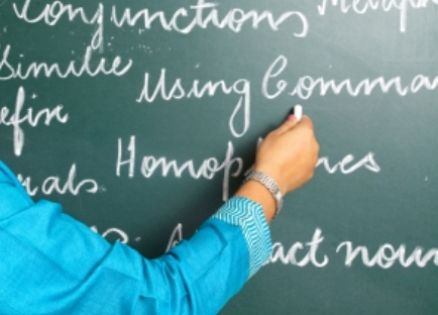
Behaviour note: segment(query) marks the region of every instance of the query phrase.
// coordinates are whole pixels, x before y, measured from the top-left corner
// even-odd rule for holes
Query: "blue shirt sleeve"
[[[190,240],[184,240],[167,253],[157,259],[147,259],[132,248],[118,242],[111,244],[78,221],[63,212],[60,205],[45,200],[34,203],[10,170],[0,161],[0,314],[16,315],[41,314],[109,315],[120,314],[217,314],[227,301],[239,291],[250,277],[258,271],[271,253],[272,246],[269,228],[260,205],[246,198],[234,197],[224,204],[215,215],[203,223]]]

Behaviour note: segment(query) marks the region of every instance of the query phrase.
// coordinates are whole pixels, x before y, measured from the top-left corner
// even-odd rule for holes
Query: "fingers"
[[[313,130],[313,123],[311,119],[307,116],[303,116],[301,120],[297,120],[292,114],[282,125],[275,130],[276,133],[281,134],[292,130],[296,127],[300,127],[307,128],[311,130]]]
[[[287,120],[286,120],[275,130],[277,134],[278,133],[284,133],[290,130],[299,123],[298,119],[294,116],[293,115],[289,116]]]
[[[312,138],[311,145],[312,146],[310,146],[314,153],[315,159],[315,164],[317,163],[319,154],[320,146],[317,140],[315,135],[314,126],[312,121],[309,117],[305,116],[298,126],[297,127],[297,128],[301,128],[302,127],[306,128],[310,131],[312,135],[311,140]]]
[[[300,122],[300,126],[302,123],[302,125],[307,127],[313,130],[314,128],[312,120],[307,116],[303,116],[303,117]]]

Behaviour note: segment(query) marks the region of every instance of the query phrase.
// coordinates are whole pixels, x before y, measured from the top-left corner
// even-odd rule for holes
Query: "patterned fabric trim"
[[[249,278],[251,278],[263,265],[270,256],[272,251],[272,243],[270,230],[261,206],[257,203],[244,197],[233,197],[224,204],[212,218],[214,218],[240,227],[248,246],[249,254]]]

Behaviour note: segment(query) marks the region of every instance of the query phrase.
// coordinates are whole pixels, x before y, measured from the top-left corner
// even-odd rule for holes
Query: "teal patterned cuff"
[[[247,244],[249,252],[249,278],[251,278],[263,265],[270,256],[272,251],[272,243],[270,230],[261,206],[257,203],[244,197],[233,197],[224,204],[212,218],[218,219],[227,223],[235,225],[240,227]]]

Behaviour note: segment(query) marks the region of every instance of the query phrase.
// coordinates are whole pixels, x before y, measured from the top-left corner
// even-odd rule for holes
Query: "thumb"
[[[290,115],[276,130],[277,133],[284,133],[288,131],[298,124],[299,122],[299,121],[296,116],[292,115]]]

